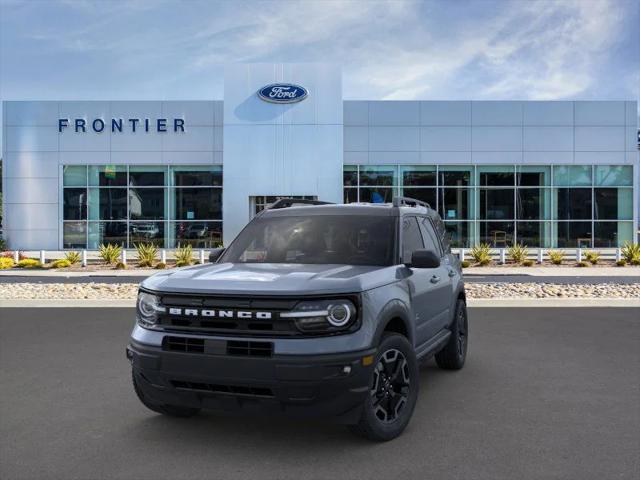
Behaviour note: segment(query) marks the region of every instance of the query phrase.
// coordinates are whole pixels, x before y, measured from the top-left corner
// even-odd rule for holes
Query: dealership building
[[[531,247],[615,247],[634,239],[638,217],[638,113],[636,101],[352,101],[342,99],[342,69],[328,64],[231,64],[224,69],[224,99],[181,101],[7,101],[3,103],[3,234],[10,249],[95,249],[102,243],[119,243],[129,247],[142,241],[169,248],[188,243],[203,249],[231,241],[250,219],[279,196],[294,196],[336,202],[388,202],[397,194],[426,201],[441,214],[455,246],[467,247],[484,241],[497,248],[520,242]]]

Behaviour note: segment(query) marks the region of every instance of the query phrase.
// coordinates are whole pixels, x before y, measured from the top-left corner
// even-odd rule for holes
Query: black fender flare
[[[373,346],[379,345],[385,330],[388,325],[393,319],[397,318],[401,320],[404,326],[409,342],[414,346],[414,330],[412,322],[410,320],[410,310],[404,302],[396,299],[388,302],[380,311],[377,318],[377,325],[373,339]]]

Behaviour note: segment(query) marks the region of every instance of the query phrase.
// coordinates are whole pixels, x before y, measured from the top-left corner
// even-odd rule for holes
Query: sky
[[[426,1],[344,1],[320,0],[267,2],[240,0],[233,1],[105,0],[0,0],[0,100],[222,99],[224,64],[230,62],[334,62],[343,66],[343,94],[346,99],[488,99],[559,100],[568,99],[637,100],[640,94],[640,0],[470,1],[466,0]]]

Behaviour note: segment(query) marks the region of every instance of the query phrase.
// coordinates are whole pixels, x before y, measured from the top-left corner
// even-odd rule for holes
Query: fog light
[[[371,356],[366,356],[362,358],[362,365],[364,366],[368,366],[373,364],[374,360],[374,356],[370,355]]]

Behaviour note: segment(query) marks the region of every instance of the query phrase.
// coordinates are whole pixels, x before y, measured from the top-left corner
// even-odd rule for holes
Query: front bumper
[[[270,357],[259,357],[220,355],[166,351],[157,346],[145,345],[132,340],[127,349],[127,356],[131,361],[135,378],[144,395],[154,403],[216,410],[231,413],[280,414],[293,417],[332,417],[343,423],[356,423],[360,416],[361,406],[369,391],[369,380],[373,364],[363,365],[363,358],[375,354],[375,349],[340,354],[304,355],[274,355]]]

